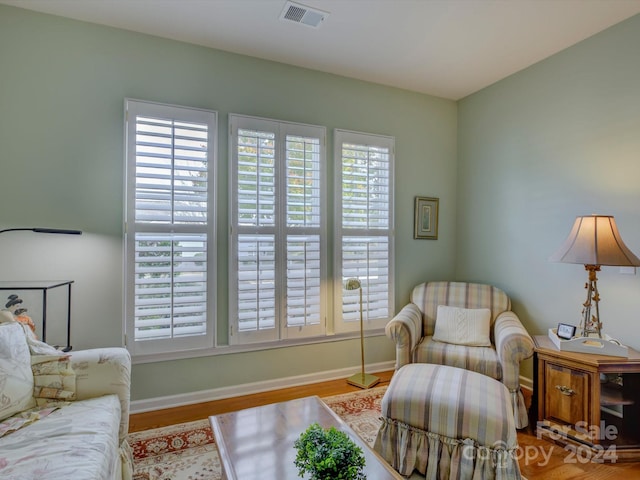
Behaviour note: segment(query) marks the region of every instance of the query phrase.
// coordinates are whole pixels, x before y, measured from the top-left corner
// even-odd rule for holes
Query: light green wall
[[[624,241],[631,250],[640,256],[640,41],[640,16],[636,16],[460,101],[459,106],[458,143],[457,278],[485,281],[503,287],[514,299],[515,309],[531,333],[542,334],[559,322],[578,324],[586,292],[583,287],[588,277],[582,266],[549,262],[548,257],[558,249],[568,234],[576,216],[596,213],[614,215]],[[601,297],[600,312],[605,332],[639,349],[637,298],[640,293],[640,276],[624,275],[616,267],[604,267],[598,276]]]
[[[227,232],[227,114],[231,112],[325,125],[331,142],[334,127],[396,136],[396,310],[406,303],[411,286],[423,280],[456,278],[497,284],[512,296],[515,309],[531,333],[538,334],[560,322],[578,323],[586,274],[579,265],[553,264],[546,260],[565,239],[575,216],[593,213],[614,214],[626,244],[640,255],[640,113],[640,15],[633,18],[456,103],[442,99],[172,41],[0,6],[0,166],[0,227],[37,226],[80,228],[86,232],[81,238],[4,233],[0,239],[0,280],[75,278],[73,301],[74,320],[72,341],[75,349],[122,344],[122,305],[123,98],[127,97],[213,109],[219,111],[219,232]],[[133,366],[133,399],[143,399],[355,366],[359,363],[357,341],[343,340],[330,343]],[[606,266],[600,274],[601,314],[607,332],[640,349],[634,306],[640,286],[640,276],[621,275],[616,268]],[[440,197],[439,241],[412,239],[413,197],[419,195]],[[219,235],[219,318],[226,317],[227,238]],[[383,337],[367,339],[367,362],[393,360],[393,345]],[[531,377],[530,365],[522,373]]]
[[[390,135],[396,137],[396,309],[407,303],[410,287],[423,280],[453,277],[455,263],[456,213],[456,139],[457,107],[456,102],[182,43],[8,7],[0,5],[0,226],[45,226],[83,229],[81,238],[12,233],[0,237],[0,280],[59,278],[74,278],[72,343],[75,349],[122,344],[123,101],[125,97],[211,109],[219,111],[218,226],[219,230],[218,317],[223,323],[227,313],[227,174],[227,117],[231,112],[327,126],[330,146],[334,127]],[[354,339],[324,344],[133,366],[133,399],[143,399],[359,365],[359,345]],[[416,195],[440,197],[439,241],[413,240],[413,199]],[[393,345],[385,337],[367,339],[367,363],[393,360]]]

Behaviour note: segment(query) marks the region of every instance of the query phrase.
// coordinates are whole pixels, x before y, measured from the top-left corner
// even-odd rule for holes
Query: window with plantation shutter
[[[232,190],[231,217],[230,316],[230,339],[233,344],[264,342],[318,335],[325,333],[326,292],[322,281],[326,274],[325,262],[326,254],[325,225],[325,188],[324,181],[325,159],[325,127],[295,124],[238,115],[230,115],[231,185]]]
[[[335,276],[342,282],[335,282],[335,328],[338,333],[359,329],[360,309],[358,291],[347,291],[342,287],[347,279],[356,278],[360,280],[363,296],[363,316],[366,329],[382,328],[394,314],[393,263],[393,242],[394,238],[393,215],[393,183],[394,139],[390,137],[336,130],[334,134],[334,157],[336,161],[336,239],[334,247],[336,254]]]
[[[216,112],[131,100],[125,103],[126,121],[126,153],[125,264],[126,344],[132,354],[141,356],[209,348],[214,346],[213,323],[215,284],[214,198],[213,194],[217,120]]]

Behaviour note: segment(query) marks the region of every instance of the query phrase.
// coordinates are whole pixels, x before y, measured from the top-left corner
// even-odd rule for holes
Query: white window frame
[[[395,313],[394,264],[394,240],[395,236],[394,219],[394,181],[395,137],[334,129],[335,200],[334,231],[334,323],[335,333],[353,332],[359,329],[359,291],[346,291],[344,287],[346,280],[351,277],[357,277],[362,285],[364,330],[375,330],[383,328]],[[387,148],[389,153],[388,188],[388,228],[344,228],[343,223],[343,186],[342,175],[343,167],[342,148],[345,143],[365,146]],[[379,236],[387,242],[388,293],[386,314],[369,317],[369,294],[367,282],[367,272],[343,272],[343,241],[345,237],[355,238],[360,237],[365,238]]]
[[[308,125],[235,114],[229,114],[229,143],[230,226],[229,249],[230,253],[229,274],[229,345],[277,342],[289,339],[300,339],[321,336],[326,333],[326,316],[328,301],[327,276],[326,191],[326,128],[322,126]],[[239,225],[238,212],[238,129],[262,132],[270,132],[275,134],[275,180],[276,198],[275,203],[275,224],[271,226],[253,226]],[[238,238],[242,234],[273,235],[275,239],[275,323],[273,328],[259,329],[244,332],[239,329],[238,295],[239,255]],[[319,139],[320,173],[320,226],[311,228],[291,227],[286,226],[286,203],[284,166],[286,161],[285,147],[287,135],[315,138]],[[319,324],[296,326],[287,326],[286,301],[286,272],[287,262],[286,239],[292,234],[319,234],[320,248]]]
[[[216,215],[215,186],[217,179],[217,112],[208,110],[184,107],[130,99],[125,99],[125,195],[124,254],[125,344],[133,358],[172,358],[175,353],[214,349],[215,344],[216,282]],[[139,115],[207,125],[207,220],[202,224],[136,222],[136,120]],[[135,318],[136,234],[155,233],[162,235],[206,235],[206,300],[205,332],[197,335],[177,336],[170,338],[143,340],[135,338]],[[172,314],[170,322],[174,326],[174,318]]]

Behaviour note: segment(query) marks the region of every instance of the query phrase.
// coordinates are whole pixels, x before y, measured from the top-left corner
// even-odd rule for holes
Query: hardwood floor
[[[170,409],[160,410],[131,415],[129,432],[133,432],[207,418],[212,415],[280,402],[315,395],[323,397],[358,391],[361,389],[350,385],[343,379],[288,388],[250,395],[219,400]],[[393,371],[375,373],[381,380],[377,386],[388,385],[392,375]]]
[[[640,480],[640,462],[598,464],[589,462],[579,455],[573,454],[560,446],[536,437],[534,429],[530,428],[518,431],[519,453],[519,461],[523,475],[529,480],[577,480],[581,479],[598,480]],[[130,432],[138,431],[207,418],[211,415],[279,402],[312,395],[323,397],[361,390],[348,384],[344,379],[331,381],[232,398],[219,400],[181,407],[131,415],[130,420]],[[381,380],[380,385],[388,385],[394,371],[375,373]],[[527,404],[530,404],[530,392],[524,391]]]

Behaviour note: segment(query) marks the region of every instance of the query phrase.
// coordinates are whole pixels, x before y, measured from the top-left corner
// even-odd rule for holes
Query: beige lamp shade
[[[549,261],[590,265],[627,266],[640,266],[640,259],[624,244],[617,227],[613,216],[598,215],[578,216],[568,237],[558,251],[550,257]]]

